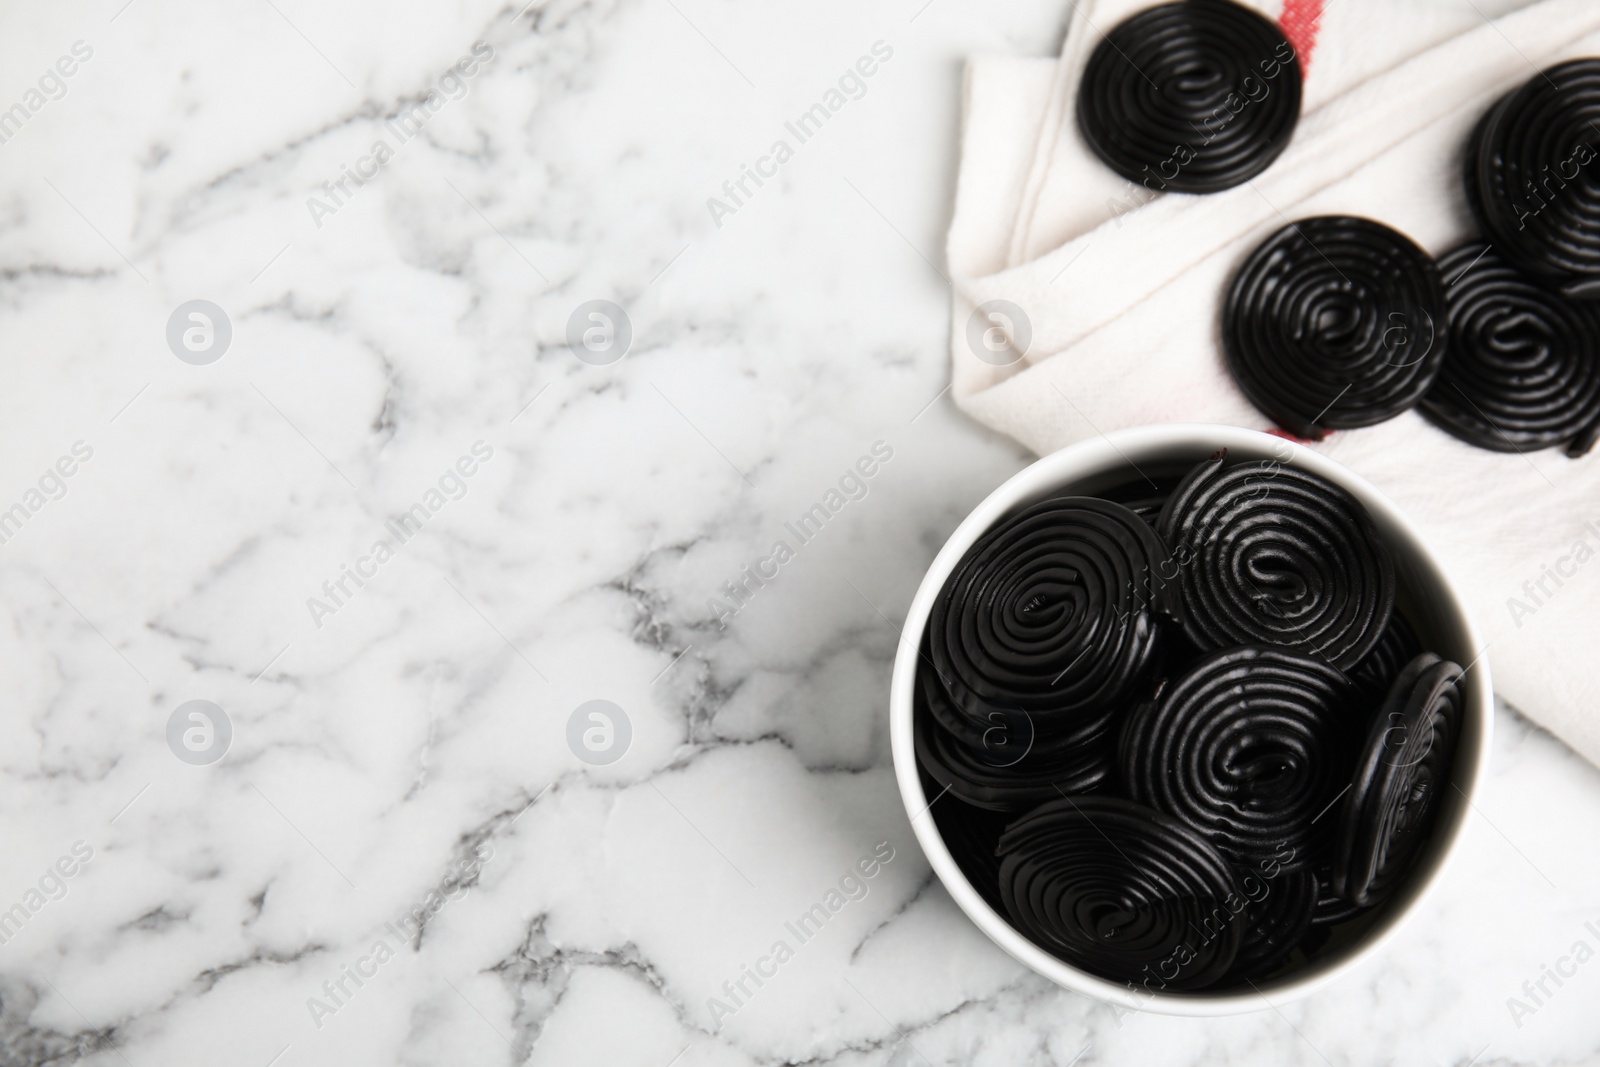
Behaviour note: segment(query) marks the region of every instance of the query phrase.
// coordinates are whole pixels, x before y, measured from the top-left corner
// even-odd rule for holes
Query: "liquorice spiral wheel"
[[[1413,860],[1430,827],[1440,791],[1447,782],[1461,716],[1463,668],[1426,651],[1412,660],[1396,679],[1380,717],[1374,721],[1342,808],[1339,839],[1332,871],[1334,890],[1345,900],[1363,907],[1387,897]]]
[[[1430,256],[1404,235],[1371,220],[1345,216],[1321,216],[1292,223],[1275,232],[1247,258],[1232,280],[1224,305],[1222,332],[1226,362],[1238,386],[1256,407],[1283,428],[1305,439],[1321,439],[1331,430],[1371,426],[1415,406],[1433,383],[1445,352],[1446,308],[1440,271]]]
[[[1380,709],[1394,681],[1402,669],[1423,650],[1422,646],[1413,628],[1397,608],[1392,614],[1378,642],[1350,673],[1351,679],[1360,687],[1374,714]]]
[[[1484,235],[1512,264],[1574,296],[1586,299],[1600,298],[1600,155],[1600,59],[1586,57],[1547,68],[1500,101],[1480,120],[1468,148],[1466,178],[1468,201]]]
[[[1198,989],[1214,983],[1230,969],[1245,934],[1237,874],[1214,848],[1176,820],[1123,799],[1090,796],[1060,799],[1040,806],[1010,825],[1000,840],[1000,891],[1007,913],[1020,931],[1067,962],[1116,981],[1157,980],[1170,989]]]
[[[1336,820],[1319,818],[1346,787],[1357,741],[1364,736],[1368,719],[1356,701],[1357,693],[1347,676],[1322,661],[1282,649],[1246,646],[1213,652],[1169,685],[1159,700],[1134,709],[1124,724],[1117,753],[1121,777],[1130,798],[1171,816],[1202,836],[1238,866],[1296,872],[1307,868],[1329,850]]]
[[[1186,0],[1154,7],[1129,17],[1105,36],[1086,64],[1077,100],[1077,117],[1082,134],[1093,151],[1117,173],[1156,191],[1214,192],[1240,184],[1265,170],[1287,146],[1300,114],[1303,74],[1292,46],[1275,24],[1231,0]]]
[[[1266,879],[1255,873],[1244,875],[1242,886],[1247,902],[1244,911],[1247,924],[1245,936],[1234,964],[1227,977],[1231,983],[1263,977],[1276,969],[1304,940],[1310,929],[1318,898],[1318,883],[1315,875],[1309,868],[1292,873],[1280,873],[1277,878]]]
[[[1270,460],[1226,465],[1225,454],[1198,465],[1165,505],[1157,527],[1177,563],[1177,584],[1182,592],[1184,632],[1195,646],[1208,650],[1244,644],[1285,646],[1326,661],[1343,671],[1351,670],[1378,642],[1392,612],[1396,587],[1393,558],[1362,505],[1341,487],[1306,471]]]
[[[1501,452],[1529,451],[1563,444],[1574,457],[1590,451],[1600,433],[1600,306],[1568,299],[1515,268],[1488,244],[1472,241],[1441,259],[1441,271],[1451,282],[1447,294],[1449,325],[1448,353],[1436,381],[1421,403],[1422,414],[1449,434],[1478,447]]]
[[[1178,617],[1177,592],[1158,575],[1167,551],[1153,529],[1125,506],[1094,498],[1061,496],[1034,504],[986,533],[963,557],[933,605],[928,624],[928,655],[954,706],[982,730],[992,725],[992,714],[1028,713],[1040,735],[1059,735],[1112,707],[1124,705],[1149,674],[1161,620]]]
[[[1079,731],[1054,749],[1033,749],[1030,737],[1017,728],[1016,720],[995,728],[998,732],[974,745],[940,726],[934,715],[919,706],[914,719],[914,747],[920,766],[938,785],[970,805],[994,811],[1020,811],[1059,796],[1093,791],[1110,773],[1113,763],[1115,713],[1106,712],[1084,722]]]
[[[1123,504],[1146,521],[1153,527],[1165,502],[1181,481],[1181,477],[1163,476],[1152,478],[1142,476],[1138,479],[1107,490],[1100,494],[1103,498]]]

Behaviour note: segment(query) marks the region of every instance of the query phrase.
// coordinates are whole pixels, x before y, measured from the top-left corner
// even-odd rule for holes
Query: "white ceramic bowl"
[[[1129,1009],[1183,1016],[1212,1017],[1257,1010],[1309,995],[1380,952],[1410,914],[1422,906],[1455,851],[1487,770],[1492,726],[1492,688],[1482,641],[1459,594],[1412,523],[1368,482],[1318,453],[1272,435],[1232,427],[1201,425],[1159,425],[1124,430],[1068,447],[1033,463],[994,491],[957,528],[933,562],[912,603],[895,663],[891,693],[891,738],[898,783],[913,829],[933,868],[959,906],[999,946],[1038,973],[1075,992]],[[913,695],[921,639],[932,607],[950,574],[972,544],[1003,517],[1036,500],[1065,493],[1096,494],[1143,474],[1154,477],[1181,473],[1223,447],[1234,460],[1271,459],[1309,471],[1341,485],[1364,504],[1395,556],[1399,600],[1425,647],[1470,668],[1464,680],[1463,720],[1448,788],[1441,789],[1433,832],[1404,882],[1385,903],[1361,920],[1365,925],[1353,938],[1343,929],[1304,966],[1281,977],[1256,983],[1259,992],[1152,993],[1118,984],[1065,963],[1028,940],[979,896],[952,858],[941,839],[920,780],[913,748]]]

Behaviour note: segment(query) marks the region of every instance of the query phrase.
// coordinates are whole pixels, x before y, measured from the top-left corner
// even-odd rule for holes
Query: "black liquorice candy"
[[[1244,911],[1246,930],[1239,952],[1226,978],[1232,983],[1263,977],[1278,968],[1293,951],[1303,943],[1310,929],[1318,898],[1318,884],[1315,874],[1308,868],[1291,873],[1280,873],[1275,879],[1249,874],[1241,882],[1247,902]]]
[[[984,535],[962,559],[935,602],[928,625],[930,659],[954,706],[982,730],[992,725],[992,716],[1026,712],[1040,734],[1057,735],[1128,700],[1149,674],[1160,620],[1179,616],[1177,593],[1157,573],[1167,551],[1153,529],[1125,506],[1091,497],[1060,497],[1033,504]]]
[[[1083,793],[1095,789],[1112,770],[1116,713],[1103,713],[1085,721],[1074,734],[1052,739],[1053,748],[1038,742],[1029,729],[1027,716],[998,718],[989,732],[972,739],[943,728],[926,706],[943,698],[935,686],[924,687],[924,706],[917,709],[914,725],[914,744],[919,764],[938,785],[969,805],[993,811],[1014,812],[1023,810],[1066,793]]]
[[[1392,614],[1378,642],[1350,673],[1351,678],[1360,688],[1374,715],[1378,712],[1399,672],[1424,649],[1414,630],[1398,608]]]
[[[963,874],[990,907],[1003,914],[1004,906],[999,894],[999,861],[996,848],[1007,821],[1006,816],[968,805],[952,796],[945,796],[936,800],[930,809],[945,845]],[[939,792],[937,787],[926,792],[933,797]]]
[[[1311,921],[1313,927],[1322,928],[1346,922],[1367,910],[1364,906],[1354,904],[1340,896],[1333,887],[1332,863],[1318,868],[1316,872],[1318,897]]]
[[[1565,62],[1543,70],[1500,101],[1479,121],[1468,148],[1466,172],[1467,199],[1484,235],[1512,264],[1578,298],[1600,299],[1600,150],[1600,59],[1588,58]]]
[[[1150,477],[1140,477],[1107,490],[1100,494],[1102,498],[1123,504],[1154,527],[1165,502],[1181,481],[1181,477],[1166,476]]]
[[[1346,216],[1322,216],[1289,223],[1256,248],[1235,275],[1224,303],[1222,333],[1226,362],[1237,384],[1254,405],[1283,428],[1303,438],[1321,439],[1331,430],[1371,426],[1415,406],[1436,378],[1445,350],[1446,308],[1440,271],[1430,256],[1403,234],[1371,220]]]
[[[1406,876],[1432,825],[1436,794],[1446,779],[1461,716],[1460,668],[1423,649],[1418,633],[1396,609],[1396,564],[1364,506],[1328,479],[1276,462],[1229,463],[1225,449],[1179,476],[1168,470],[1107,488],[1104,497],[1055,497],[1023,508],[980,537],[953,570],[929,614],[914,692],[913,747],[935,826],[967,881],[1019,931],[1061,960],[1107,979],[1169,992],[1240,988],[1278,975],[1338,941],[1339,927],[1380,905]]]
[[[1368,717],[1353,684],[1343,673],[1321,661],[1283,649],[1245,646],[1213,652],[1167,686],[1159,700],[1136,708],[1124,722],[1117,754],[1122,781],[1131,799],[1168,814],[1204,837],[1242,870],[1271,867],[1288,873],[1307,869],[1330,849],[1335,819],[1319,818],[1347,787],[1357,741],[1365,737]]]
[[[1392,556],[1362,505],[1344,489],[1313,473],[1267,460],[1227,465],[1224,454],[1196,466],[1165,505],[1157,528],[1171,551],[1182,595],[1184,633],[1201,650],[1252,644],[1289,647],[1348,672],[1377,644],[1393,610],[1395,578]]]
[[[1088,146],[1117,173],[1154,191],[1209,193],[1236,186],[1264,171],[1287,146],[1300,115],[1303,73],[1292,46],[1275,23],[1230,0],[1184,0],[1143,10],[1114,27],[1091,54],[1084,71],[1077,102],[1077,121]]]
[[[1354,905],[1367,906],[1385,898],[1408,868],[1429,830],[1440,792],[1447,782],[1460,722],[1462,667],[1427,651],[1410,662],[1396,680],[1379,717],[1374,720],[1342,808],[1338,848],[1332,870],[1332,887],[1340,896]]]
[[[1569,299],[1514,267],[1496,249],[1482,242],[1470,242],[1443,257],[1440,270],[1450,282],[1447,292],[1449,340],[1441,372],[1421,404],[1422,415],[1450,434],[1477,447],[1502,452],[1521,452],[1561,445],[1574,457],[1587,453],[1600,435],[1600,305]]]
[[[1236,872],[1210,844],[1175,820],[1127,800],[1094,796],[1059,799],[1040,806],[1010,825],[1000,840],[1000,893],[1008,915],[1023,934],[1068,962],[1117,981],[1155,980],[1175,990],[1203,988],[1221,979],[1233,964],[1244,937],[1245,924],[1238,916],[1244,902]]]

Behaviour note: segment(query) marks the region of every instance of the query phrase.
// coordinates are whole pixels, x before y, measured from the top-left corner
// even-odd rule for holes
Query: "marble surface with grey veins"
[[[990,945],[931,878],[894,789],[884,710],[898,624],[927,563],[963,514],[1029,457],[958,417],[943,392],[948,290],[939,250],[951,203],[962,61],[969,53],[1050,54],[1066,22],[1061,1],[896,0],[779,5],[706,0],[372,2],[77,0],[0,6],[0,600],[0,729],[0,1063],[137,1067],[355,1065],[1155,1064],[1600,1063],[1600,960],[1572,962],[1579,941],[1600,949],[1600,775],[1508,709],[1499,714],[1494,777],[1447,883],[1384,958],[1314,999],[1209,1023],[1118,1013],[1046,984]],[[785,926],[818,902],[839,904],[804,942]],[[1507,1006],[1545,979],[1533,1012]]]

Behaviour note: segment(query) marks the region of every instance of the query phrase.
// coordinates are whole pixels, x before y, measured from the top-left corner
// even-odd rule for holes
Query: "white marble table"
[[[1507,1008],[1580,940],[1600,949],[1600,774],[1510,712],[1500,715],[1494,778],[1449,883],[1380,963],[1311,1001],[1216,1023],[1127,1017],[1045,984],[989,945],[930,878],[895,791],[884,722],[897,622],[932,554],[964,513],[1028,457],[962,420],[944,397],[947,292],[939,251],[951,196],[961,58],[974,50],[1046,54],[1064,23],[1061,2],[756,5],[707,0],[545,4],[95,0],[0,8],[0,421],[4,866],[0,870],[0,1063],[124,1065],[607,1065],[1600,1063],[1600,962],[1584,962],[1525,1017]],[[836,898],[839,910],[803,943],[784,924]]]

